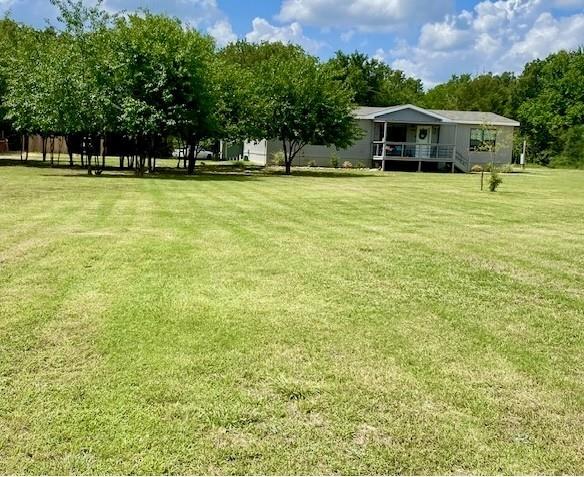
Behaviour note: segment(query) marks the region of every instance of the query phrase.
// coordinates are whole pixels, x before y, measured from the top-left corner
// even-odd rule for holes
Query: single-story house
[[[384,170],[390,170],[393,164],[412,162],[421,170],[425,162],[467,173],[473,165],[491,163],[502,164],[511,163],[514,128],[521,126],[517,121],[489,112],[437,110],[426,109],[409,104],[389,107],[360,107],[355,110],[355,118],[363,132],[363,136],[352,147],[342,150],[315,145],[306,145],[294,160],[294,165],[306,165],[311,162],[318,166],[328,166],[334,154],[340,165],[349,160],[355,167],[359,162],[367,167],[378,167]],[[253,164],[266,165],[271,163],[275,154],[282,150],[282,142],[275,140],[265,140],[258,142],[246,142],[242,152]]]

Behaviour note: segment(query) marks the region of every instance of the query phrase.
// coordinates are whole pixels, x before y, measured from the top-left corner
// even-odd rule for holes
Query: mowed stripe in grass
[[[3,204],[0,216],[0,386],[0,472],[15,473],[583,473],[584,410],[583,356],[584,173],[538,170],[506,176],[500,193],[479,192],[477,176],[436,174],[301,173],[290,178],[271,174],[231,175],[205,174],[191,180],[165,175],[142,179],[112,174],[88,179],[79,171],[9,167],[0,168]]]

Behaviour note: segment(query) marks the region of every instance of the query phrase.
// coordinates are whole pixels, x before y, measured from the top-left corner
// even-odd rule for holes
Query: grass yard
[[[383,174],[310,172],[288,178],[269,174],[204,174],[189,180],[179,176],[135,178],[107,172],[91,179],[78,170],[0,165],[0,474],[200,474],[461,473],[484,474],[584,473],[584,172],[539,170],[505,176],[499,193],[479,192],[477,175],[394,173]]]

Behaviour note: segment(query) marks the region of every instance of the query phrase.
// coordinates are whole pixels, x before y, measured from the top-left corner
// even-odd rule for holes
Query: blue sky
[[[254,0],[105,0],[104,5],[112,11],[131,10],[142,7],[158,12],[163,11],[178,17],[215,37],[220,46],[238,38],[246,38],[251,41],[283,41],[299,43],[312,53],[327,59],[337,50],[366,52],[411,75],[422,79],[427,87],[445,80],[453,74],[512,71],[520,72],[525,62],[540,58],[560,49],[584,46],[584,0]],[[0,0],[0,12],[9,12],[17,20],[35,25],[42,25],[48,20],[54,21],[55,13],[48,0]]]

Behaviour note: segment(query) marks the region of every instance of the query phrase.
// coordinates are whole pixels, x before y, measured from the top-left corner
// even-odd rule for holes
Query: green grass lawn
[[[93,178],[78,170],[7,166],[0,163],[0,473],[50,474],[205,473],[395,474],[426,473],[584,473],[584,172],[535,169],[523,174],[506,175],[499,193],[480,192],[478,175],[452,174],[307,172],[288,178],[272,174],[203,174],[191,179],[168,175],[140,178],[108,172]]]

